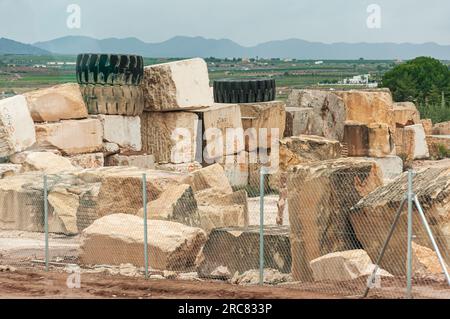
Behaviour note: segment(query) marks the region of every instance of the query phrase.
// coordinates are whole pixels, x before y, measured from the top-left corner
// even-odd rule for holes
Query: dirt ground
[[[68,289],[66,282],[68,274],[54,271],[46,272],[42,270],[24,269],[19,269],[13,272],[0,272],[0,298],[132,298],[147,299],[151,298],[162,299],[291,299],[329,299],[338,297],[324,293],[304,292],[296,289],[252,286],[248,287],[236,286],[224,283],[211,283],[175,280],[146,280],[142,278],[133,278],[118,276],[110,276],[94,274],[82,274],[81,279],[81,288]]]

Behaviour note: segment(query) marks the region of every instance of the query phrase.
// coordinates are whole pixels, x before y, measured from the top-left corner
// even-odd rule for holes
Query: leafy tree
[[[420,104],[441,104],[442,91],[444,92],[447,99],[450,97],[447,93],[450,87],[450,72],[449,68],[438,60],[428,57],[418,57],[418,58],[396,66],[391,70],[384,74],[382,81],[382,87],[388,87],[392,92],[395,101],[411,101]]]

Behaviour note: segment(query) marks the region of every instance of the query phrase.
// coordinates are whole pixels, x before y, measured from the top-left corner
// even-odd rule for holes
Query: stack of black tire
[[[237,80],[231,79],[224,79],[213,81],[214,97],[214,101],[217,103],[250,103],[267,102],[275,100],[276,96],[276,84],[274,79],[266,78],[257,78],[253,79],[241,79]]]
[[[80,85],[82,94],[90,114],[102,114],[132,116],[136,116],[142,114],[144,106],[143,90],[139,86],[142,80],[144,71],[144,62],[142,56],[134,55],[108,54],[98,54],[87,53],[77,55],[76,70],[77,81]]]

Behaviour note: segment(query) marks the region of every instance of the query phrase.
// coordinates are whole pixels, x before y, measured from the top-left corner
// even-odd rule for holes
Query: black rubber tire
[[[142,114],[144,109],[144,98],[142,89],[138,86],[129,85],[89,85],[80,85],[84,101],[88,109],[88,114],[124,115],[122,116],[138,116]]]
[[[144,71],[144,61],[142,56],[134,55],[102,54],[94,54],[89,53],[85,54],[80,54],[77,56],[76,67],[76,73],[78,84],[98,84],[121,85],[138,85],[141,83]]]
[[[214,92],[214,101],[217,103],[244,103],[267,102],[275,100],[276,96],[276,84],[274,79],[264,78],[257,78],[255,79],[236,80],[230,79],[217,80],[213,82]]]

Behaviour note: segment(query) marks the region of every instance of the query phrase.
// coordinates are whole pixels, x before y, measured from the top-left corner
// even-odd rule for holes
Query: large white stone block
[[[98,115],[97,118],[101,121],[103,129],[103,139],[107,142],[114,143],[118,144],[121,148],[128,150],[137,151],[141,151],[142,147],[141,134],[141,121],[139,116],[134,117],[117,115]]]
[[[213,101],[209,85],[209,79],[207,65],[203,59],[197,58],[148,66],[144,70],[144,76],[141,86],[144,92],[145,110],[158,111],[165,111],[200,108],[212,105]]]
[[[0,100],[0,157],[5,157],[24,150],[33,145],[36,141],[36,137],[34,128],[34,124],[29,111],[25,97],[19,95],[6,99]]]

